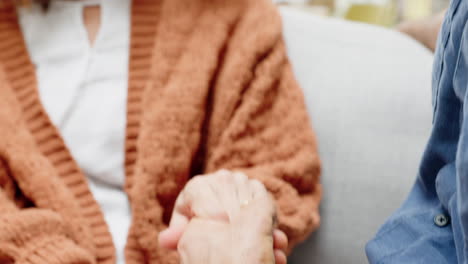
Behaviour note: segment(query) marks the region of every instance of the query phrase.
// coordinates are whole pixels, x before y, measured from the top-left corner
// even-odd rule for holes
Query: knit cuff
[[[43,263],[52,264],[95,264],[96,262],[94,256],[79,246],[71,240],[63,236],[57,235],[49,236],[33,239],[26,244],[22,249],[22,255],[14,262],[17,264],[45,264]]]

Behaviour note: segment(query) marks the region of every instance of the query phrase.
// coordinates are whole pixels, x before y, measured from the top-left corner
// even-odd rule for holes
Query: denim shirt
[[[418,176],[409,196],[400,209],[395,212],[380,229],[374,238],[366,245],[366,251],[369,262],[373,264],[385,264],[389,263],[406,264],[413,264],[417,263],[432,264],[459,263],[468,264],[468,89],[468,23],[468,0],[452,0],[443,23],[435,56],[432,84],[433,102],[433,128],[419,168]]]

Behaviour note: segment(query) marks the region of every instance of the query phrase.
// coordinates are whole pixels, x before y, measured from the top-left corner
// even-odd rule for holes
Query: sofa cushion
[[[316,17],[304,12],[284,7],[281,11],[284,21],[285,37],[290,57],[298,80],[304,90],[306,101],[318,139],[323,166],[322,180],[324,188],[324,196],[321,208],[322,224],[319,230],[295,250],[289,260],[291,264],[325,263],[330,264],[366,264],[364,246],[384,221],[403,201],[416,177],[418,164],[430,131],[432,114],[430,102],[432,54],[422,46],[406,36],[394,31],[378,27],[332,19]]]

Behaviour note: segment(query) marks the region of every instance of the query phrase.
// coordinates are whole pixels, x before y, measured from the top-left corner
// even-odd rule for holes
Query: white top
[[[40,96],[43,104],[54,125],[58,128],[73,156],[88,178],[91,190],[103,211],[113,237],[117,252],[118,263],[124,263],[123,251],[130,222],[130,212],[127,197],[123,190],[124,182],[124,149],[126,118],[126,109],[130,28],[130,0],[94,1],[67,1],[57,0],[52,2],[49,10],[45,12],[38,6],[19,9],[20,23],[31,58],[36,67]],[[83,6],[101,4],[101,27],[92,47],[83,20]]]

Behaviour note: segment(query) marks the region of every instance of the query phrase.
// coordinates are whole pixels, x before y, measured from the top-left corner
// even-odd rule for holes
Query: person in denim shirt
[[[366,251],[369,262],[373,264],[385,264],[389,263],[408,264],[422,263],[427,264],[461,263],[468,264],[468,89],[468,0],[452,0],[442,25],[442,29],[439,35],[434,64],[432,88],[433,98],[433,129],[420,166],[418,176],[409,196],[400,209],[391,216],[366,247]]]

